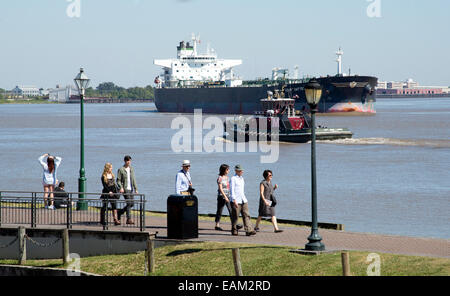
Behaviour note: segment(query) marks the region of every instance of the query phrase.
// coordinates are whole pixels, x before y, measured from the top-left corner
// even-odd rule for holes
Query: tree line
[[[0,100],[5,100],[6,98],[6,92],[8,92],[4,89],[0,88]]]
[[[86,89],[86,97],[99,97],[116,98],[141,99],[145,99],[154,100],[154,91],[153,87],[149,85],[144,87],[136,87],[126,88],[115,85],[113,82],[105,82],[99,84],[95,89],[91,87]],[[0,88],[0,99],[6,99],[7,90]],[[48,99],[48,96],[45,97]]]
[[[86,89],[86,97],[97,97],[120,98],[142,99],[146,99],[153,100],[154,98],[154,91],[153,87],[149,85],[144,87],[136,87],[126,88],[115,85],[113,82],[105,82],[99,84],[95,89],[91,87]]]

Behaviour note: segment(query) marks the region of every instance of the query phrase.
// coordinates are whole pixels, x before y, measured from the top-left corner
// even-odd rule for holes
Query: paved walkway
[[[421,238],[350,232],[320,229],[319,232],[322,237],[327,250],[354,250],[398,254],[450,258],[450,240],[441,239]],[[243,231],[239,232],[239,236],[232,236],[229,220],[225,218],[220,225],[225,231],[218,231],[214,230],[215,223],[211,221],[199,221],[199,238],[188,241],[200,241],[233,242],[263,244],[286,246],[291,246],[299,249],[304,248],[310,233],[310,228],[304,227],[291,227],[282,225],[279,227],[285,231],[281,233],[274,233],[272,225],[260,225],[260,231],[254,236],[247,237]],[[157,238],[166,238],[167,234],[166,222],[166,218],[162,217],[149,217],[146,224],[149,231],[158,231]]]
[[[420,238],[376,234],[348,232],[332,230],[320,229],[319,231],[327,250],[353,250],[410,255],[438,257],[450,258],[450,240],[442,239]],[[233,242],[289,246],[298,249],[304,248],[311,228],[280,225],[284,233],[274,233],[272,225],[261,225],[261,231],[255,236],[247,237],[242,230],[237,237],[231,235],[229,218],[224,217],[221,226],[225,231],[214,231],[215,222],[199,220],[199,238],[187,241],[200,241]],[[53,211],[45,210],[39,210],[47,215],[40,215],[38,222],[38,228],[63,228],[65,221],[64,210]],[[74,212],[74,220],[81,224],[74,225],[74,229],[91,229],[101,230],[102,228],[99,223],[99,213],[93,212]],[[167,217],[147,216],[145,230],[149,232],[157,232],[157,239],[167,239]],[[3,226],[14,226],[7,224],[8,220],[14,224],[23,222],[25,227],[30,227],[28,209],[17,209],[18,213],[3,209],[2,218]],[[109,230],[120,231],[139,231],[139,228],[134,228],[110,225]],[[21,222],[13,222],[19,218]],[[44,224],[53,224],[48,227]],[[126,222],[124,217],[121,222]]]

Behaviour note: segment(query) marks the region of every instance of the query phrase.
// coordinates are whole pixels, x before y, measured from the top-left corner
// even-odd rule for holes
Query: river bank
[[[40,99],[19,100],[11,99],[0,99],[0,104],[28,104],[26,105],[35,104],[58,104],[58,102],[53,102],[48,100]]]
[[[119,104],[142,103],[153,103],[153,100],[147,99],[127,99],[123,98],[119,99],[111,98],[86,98],[84,102],[87,104]],[[0,104],[30,104],[79,104],[81,100],[77,99],[73,99],[66,102],[61,102],[51,101],[44,99],[17,100],[7,99],[0,99]]]
[[[449,98],[450,94],[377,94],[376,98],[379,99],[410,99],[425,98],[429,99],[438,98]]]
[[[342,276],[342,269],[340,252],[324,254],[320,256],[304,256],[290,252],[292,247],[230,243],[199,242],[164,246],[155,249],[155,272],[152,276],[234,276],[235,272],[232,258],[232,249],[239,247],[243,276]],[[450,259],[397,255],[380,253],[381,265],[380,276],[450,276]],[[145,252],[140,252],[136,254],[81,258],[80,267],[82,271],[107,276],[145,276]],[[367,271],[370,263],[365,263],[370,253],[366,252],[350,252],[351,272],[353,276],[368,276]],[[28,260],[27,266],[62,268],[61,260]],[[17,261],[9,260],[0,260],[0,264],[16,264]]]
[[[161,247],[156,247],[154,256],[155,272],[150,275],[163,276],[233,276],[234,272],[231,249],[239,248],[243,275],[249,276],[342,276],[341,251],[349,251],[352,276],[368,276],[368,270],[373,271],[373,263],[379,262],[379,276],[450,276],[450,240],[421,238],[340,231],[325,229],[319,230],[328,251],[318,256],[305,256],[291,251],[303,248],[310,233],[310,228],[280,223],[280,227],[285,232],[275,233],[270,222],[263,222],[260,226],[260,231],[254,236],[248,237],[242,232],[237,236],[231,236],[229,217],[224,217],[221,224],[224,231],[215,230],[215,223],[211,218],[199,217],[199,238],[180,241],[167,239],[167,215],[163,213],[146,213],[146,232],[156,233],[155,240],[159,241]],[[121,255],[106,255],[81,258],[80,269],[85,272],[108,276],[144,276],[146,268],[145,245],[142,250],[137,253]],[[26,266],[65,268],[60,258],[56,260],[26,260]],[[84,226],[78,226],[72,231],[89,230],[101,230],[102,226],[90,223]],[[117,233],[124,231],[124,227],[110,225],[109,233]],[[0,260],[0,264],[15,265],[17,260]],[[127,229],[127,234],[132,230]]]

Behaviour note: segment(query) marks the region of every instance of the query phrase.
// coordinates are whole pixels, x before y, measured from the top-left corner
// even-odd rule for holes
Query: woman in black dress
[[[263,174],[264,180],[260,184],[260,195],[259,212],[257,220],[255,226],[255,230],[259,232],[259,225],[261,221],[262,217],[270,217],[274,228],[275,233],[279,233],[284,231],[278,228],[276,216],[275,211],[275,201],[273,193],[278,187],[278,185],[273,186],[271,182],[273,174],[271,170],[265,170]]]
[[[101,179],[103,187],[102,194],[101,198],[104,200],[100,215],[101,215],[101,219],[100,223],[105,226],[107,222],[106,215],[106,210],[109,202],[105,199],[108,199],[113,213],[114,225],[122,225],[118,219],[118,215],[117,206],[116,200],[120,198],[117,191],[117,186],[115,181],[115,177],[112,171],[112,163],[105,163],[104,170]]]

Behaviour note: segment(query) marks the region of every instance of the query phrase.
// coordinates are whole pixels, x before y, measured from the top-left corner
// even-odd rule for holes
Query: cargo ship
[[[242,64],[242,60],[235,60],[219,59],[209,45],[205,54],[198,54],[197,49],[200,40],[198,36],[192,35],[192,43],[181,41],[177,47],[177,59],[154,60],[155,65],[162,67],[163,73],[155,79],[155,104],[158,112],[193,113],[195,109],[201,109],[203,113],[222,114],[252,114],[261,109],[260,101],[265,98],[268,92],[282,91],[285,97],[295,99],[295,106],[296,110],[310,111],[306,100],[304,88],[311,78],[298,79],[297,75],[291,77],[288,70],[275,68],[272,72],[272,78],[244,81],[234,75],[233,68]],[[375,114],[376,89],[378,78],[370,76],[348,75],[342,74],[342,57],[343,53],[340,49],[336,52],[337,58],[338,70],[336,75],[315,78],[321,85],[323,89],[323,94],[319,107],[319,113],[348,113]]]

